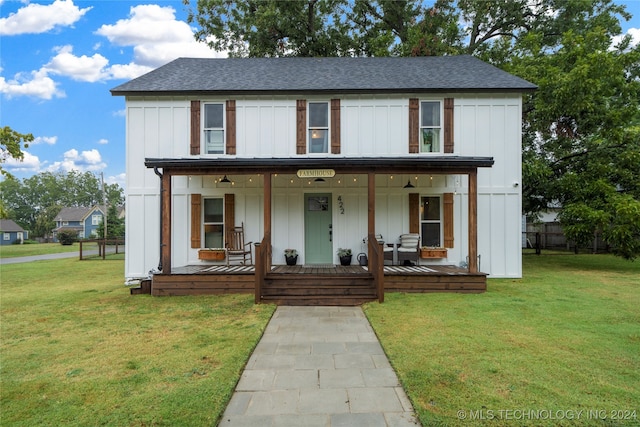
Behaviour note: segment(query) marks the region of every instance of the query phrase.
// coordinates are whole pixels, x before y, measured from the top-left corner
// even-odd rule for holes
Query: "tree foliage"
[[[55,226],[54,219],[62,207],[87,207],[103,204],[103,197],[100,179],[90,172],[71,171],[66,173],[59,172],[55,173],[45,172],[20,180],[13,177],[8,177],[0,183],[0,192],[2,199],[2,204],[7,211],[7,216],[13,219],[24,228],[31,231],[34,237],[47,236]],[[105,184],[108,205],[121,206],[124,201],[122,188],[117,184]]]
[[[0,174],[7,176],[11,175],[2,168],[2,164],[10,157],[18,160],[22,160],[24,156],[21,148],[28,148],[28,144],[34,140],[33,134],[22,134],[12,129],[8,126],[0,128]]]
[[[107,211],[107,239],[112,239],[123,238],[125,235],[125,226],[123,218],[119,218],[119,213],[118,206],[114,205],[110,205]],[[101,222],[97,229],[96,233],[99,239],[104,237],[104,222]]]

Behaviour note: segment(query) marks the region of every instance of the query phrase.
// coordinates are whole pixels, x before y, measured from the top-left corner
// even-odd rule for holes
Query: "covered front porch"
[[[146,166],[154,169],[161,180],[160,261],[157,272],[153,275],[149,289],[152,295],[173,295],[250,292],[254,293],[256,303],[271,302],[282,304],[315,305],[352,305],[373,300],[383,302],[385,292],[479,292],[486,290],[486,274],[479,271],[477,245],[477,167],[491,167],[494,159],[488,158],[451,156],[425,157],[381,158],[279,159],[146,159]],[[329,170],[336,174],[365,176],[366,205],[362,217],[367,228],[365,237],[368,265],[364,268],[358,265],[345,266],[318,265],[289,267],[274,265],[272,238],[272,211],[275,200],[272,191],[272,180],[280,174],[297,174],[301,171]],[[376,175],[397,174],[466,175],[467,181],[466,268],[450,265],[384,266],[383,244],[376,239]],[[172,200],[172,177],[202,175],[259,175],[262,189],[262,238],[253,248],[255,265],[227,267],[209,264],[172,266],[173,237]],[[418,215],[417,192],[410,200],[410,217]],[[417,222],[410,219],[410,233],[419,233]],[[199,214],[197,209],[192,209],[191,215]]]

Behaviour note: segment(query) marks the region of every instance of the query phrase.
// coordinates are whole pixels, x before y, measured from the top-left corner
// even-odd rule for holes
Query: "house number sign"
[[[297,176],[300,178],[330,178],[335,176],[335,171],[332,169],[301,169],[297,171]]]

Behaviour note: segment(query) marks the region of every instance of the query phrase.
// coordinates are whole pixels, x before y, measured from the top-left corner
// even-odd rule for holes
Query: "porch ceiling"
[[[324,157],[302,158],[199,158],[195,159],[145,158],[145,164],[146,168],[162,168],[164,173],[169,173],[173,175],[188,174],[193,175],[219,173],[259,173],[263,172],[280,173],[295,173],[300,169],[333,169],[337,173],[454,173],[465,174],[474,171],[480,167],[491,167],[494,163],[493,157],[441,156],[365,158]]]

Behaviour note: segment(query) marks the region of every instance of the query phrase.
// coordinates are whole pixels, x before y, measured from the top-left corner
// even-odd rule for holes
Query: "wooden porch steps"
[[[278,305],[319,305],[342,306],[353,306],[378,299],[372,275],[368,273],[355,274],[351,273],[342,273],[324,274],[311,272],[303,275],[286,273],[269,273],[265,278],[262,295],[262,301],[266,303],[274,303]]]

